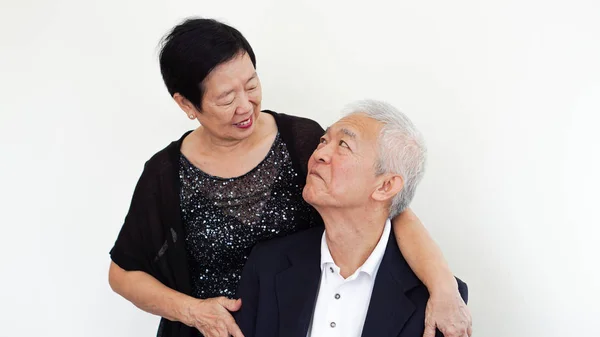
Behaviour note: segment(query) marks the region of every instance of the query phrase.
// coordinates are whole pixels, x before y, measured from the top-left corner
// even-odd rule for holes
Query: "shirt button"
[[[330,325],[331,328],[335,328],[336,327],[336,323],[335,322],[331,322]]]
[[[331,273],[334,273],[334,270],[331,266],[330,269]]]
[[[340,294],[335,294],[335,299],[340,299],[341,295],[340,297]]]

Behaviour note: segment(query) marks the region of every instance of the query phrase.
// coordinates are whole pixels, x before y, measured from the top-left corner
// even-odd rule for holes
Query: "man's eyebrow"
[[[356,134],[352,131],[348,129],[344,128],[343,127],[340,131],[344,134],[354,139],[358,138],[357,137]]]
[[[356,139],[357,137],[356,133],[355,133],[349,129],[345,128],[342,128],[338,131],[345,135],[350,137],[351,138]],[[331,127],[327,127],[327,128],[324,134],[322,135],[324,136],[330,133]]]

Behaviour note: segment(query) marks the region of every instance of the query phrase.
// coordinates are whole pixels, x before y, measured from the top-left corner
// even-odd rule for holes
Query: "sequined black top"
[[[193,297],[208,298],[222,296],[233,297],[240,279],[242,269],[252,248],[257,242],[293,233],[313,223],[311,207],[302,200],[302,186],[294,182],[298,174],[293,168],[288,150],[278,133],[265,159],[251,171],[239,177],[226,179],[209,175],[193,165],[182,154],[180,158],[180,177],[181,183],[180,198],[186,245],[188,256]]]
[[[217,237],[233,238],[234,233],[245,239],[239,231],[248,222],[258,224],[264,218],[266,228],[275,229],[274,235],[284,235],[284,230],[295,225],[299,228],[323,225],[318,213],[311,207],[308,215],[296,208],[292,211],[293,200],[301,200],[300,188],[305,184],[308,159],[317,146],[324,131],[316,122],[309,119],[264,110],[275,118],[279,134],[279,143],[268,156],[285,158],[284,146],[289,156],[289,161],[278,161],[270,167],[279,175],[272,182],[269,195],[261,201],[265,203],[262,215],[243,214],[228,217],[232,220],[226,223],[235,228],[215,227],[217,222],[196,232],[199,243],[203,231],[207,238],[204,242],[207,252],[192,256],[188,250],[187,230],[184,225],[181,193],[183,189],[180,171],[182,165],[181,144],[191,130],[155,154],[146,163],[133,193],[129,209],[110,255],[114,263],[128,271],[144,271],[168,287],[190,296],[202,287],[207,291],[210,286],[192,285],[192,274],[196,273],[196,280],[201,276],[193,270],[210,264],[202,259],[228,260],[228,254],[236,254],[248,248],[233,250],[219,257],[214,251],[223,251],[228,245],[213,249],[212,244],[216,245],[234,241],[216,240]],[[197,335],[197,330],[177,321],[172,321],[162,318],[156,337],[188,337]],[[228,209],[219,205],[218,195],[208,193],[204,196],[214,203],[207,211],[214,217],[220,211],[224,218]],[[287,200],[275,198],[284,195],[286,183],[299,188],[290,190],[295,197]],[[230,295],[233,291],[229,285],[218,290],[214,285],[210,291]],[[238,204],[240,209],[254,205],[250,196],[247,202]],[[242,192],[232,187],[229,192],[243,196]],[[230,270],[242,268],[230,261]],[[290,212],[278,212],[285,208],[284,204],[290,206]],[[201,221],[197,217],[195,226],[203,225]],[[210,234],[215,240],[208,247]],[[281,167],[288,167],[290,161],[293,172]],[[218,283],[223,281],[214,276],[212,280]],[[313,217],[305,223],[303,216]],[[297,172],[296,179],[288,179]],[[262,165],[268,166],[269,158]],[[268,214],[267,210],[279,213]],[[228,272],[221,271],[226,278]],[[246,175],[237,179],[250,178]],[[260,240],[258,236],[252,239]],[[239,188],[238,183],[233,184]]]

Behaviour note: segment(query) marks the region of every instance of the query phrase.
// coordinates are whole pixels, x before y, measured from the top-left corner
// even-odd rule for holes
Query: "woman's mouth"
[[[251,115],[251,117],[238,123],[232,124],[236,127],[241,128],[248,128],[253,124],[253,120]]]

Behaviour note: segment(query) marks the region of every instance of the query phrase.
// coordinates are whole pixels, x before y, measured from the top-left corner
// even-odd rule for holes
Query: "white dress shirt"
[[[363,265],[356,270],[352,275],[345,279],[340,274],[340,268],[335,264],[328,247],[326,237],[324,232],[321,241],[321,275],[320,286],[311,326],[308,332],[308,337],[360,337],[365,321],[376,276],[388,242],[391,228],[390,220],[388,219],[385,224],[383,232],[375,248]]]

